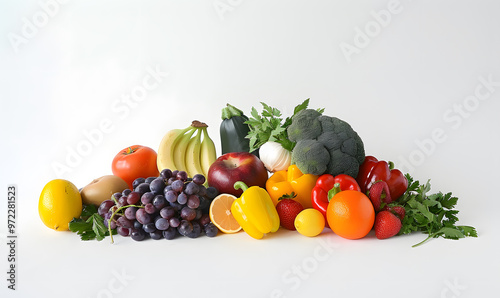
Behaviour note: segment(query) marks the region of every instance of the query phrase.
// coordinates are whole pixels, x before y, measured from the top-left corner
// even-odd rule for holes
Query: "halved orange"
[[[231,206],[233,202],[237,199],[234,195],[224,193],[217,196],[211,203],[209,211],[209,216],[213,224],[221,231],[225,233],[235,233],[241,230],[242,228],[233,216],[231,212]]]

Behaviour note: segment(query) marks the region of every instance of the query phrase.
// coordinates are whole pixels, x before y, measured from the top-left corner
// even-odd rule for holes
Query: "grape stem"
[[[111,198],[115,203],[116,204],[118,204],[118,202],[114,195],[112,195]]]
[[[131,205],[127,205],[118,208],[113,212],[109,220],[108,221],[108,230],[110,235],[111,243],[112,244],[114,244],[113,236],[111,226],[111,222],[113,219],[116,213],[117,213],[123,209],[125,209],[129,207],[145,208],[142,206]]]

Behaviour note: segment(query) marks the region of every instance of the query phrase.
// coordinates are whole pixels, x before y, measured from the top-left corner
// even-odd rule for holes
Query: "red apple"
[[[210,167],[207,175],[208,185],[216,188],[221,193],[227,193],[239,197],[242,193],[242,189],[235,190],[234,187],[235,182],[242,181],[249,187],[254,186],[258,186],[264,188],[268,177],[268,172],[261,160],[253,154],[246,152],[230,152],[219,157]]]

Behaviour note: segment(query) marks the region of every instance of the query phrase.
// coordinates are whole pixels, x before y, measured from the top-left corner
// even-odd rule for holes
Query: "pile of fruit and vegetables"
[[[248,118],[244,112],[229,104],[222,109],[222,121],[220,125],[221,155],[217,157],[215,144],[208,134],[207,124],[195,120],[188,127],[169,130],[162,138],[157,151],[146,146],[134,145],[120,151],[110,163],[113,175],[102,176],[80,189],[67,180],[55,179],[46,184],[39,199],[39,213],[44,225],[58,231],[69,230],[78,234],[82,240],[102,240],[108,236],[113,244],[113,236],[117,234],[138,241],[149,239],[174,239],[181,236],[196,238],[201,236],[214,237],[221,233],[231,234],[243,231],[251,237],[261,239],[281,228],[296,231],[305,236],[314,237],[322,233],[332,233],[347,239],[361,239],[373,230],[376,238],[384,239],[399,235],[420,232],[427,235],[417,246],[433,238],[457,239],[478,236],[474,227],[457,224],[457,198],[450,193],[430,193],[430,182],[421,183],[396,168],[393,163],[366,154],[363,140],[348,123],[338,118],[326,115],[324,109],[310,109],[308,99],[294,108],[293,114],[285,118],[279,110],[262,102],[262,112],[253,107]]]

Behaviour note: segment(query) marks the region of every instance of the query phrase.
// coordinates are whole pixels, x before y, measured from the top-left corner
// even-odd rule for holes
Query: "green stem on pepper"
[[[335,183],[333,188],[328,191],[328,202],[330,202],[333,197],[338,193],[342,191],[340,187],[340,183]]]

